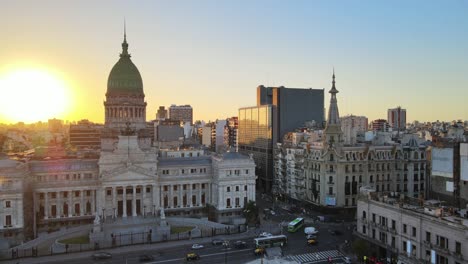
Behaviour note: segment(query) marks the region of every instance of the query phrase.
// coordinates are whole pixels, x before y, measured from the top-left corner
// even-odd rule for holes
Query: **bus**
[[[283,235],[275,235],[277,236],[273,236],[256,238],[255,237],[254,241],[256,248],[262,248],[275,247],[279,246],[281,247],[287,244],[287,236]]]
[[[295,232],[299,229],[304,225],[304,219],[302,218],[296,218],[295,220],[291,221],[288,225],[288,232]]]

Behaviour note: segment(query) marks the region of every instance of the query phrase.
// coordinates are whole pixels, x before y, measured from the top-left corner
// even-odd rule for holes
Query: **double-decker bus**
[[[262,248],[275,247],[279,246],[281,247],[287,244],[287,236],[283,235],[277,235],[275,236],[263,237],[259,238],[255,238],[254,241],[256,248]]]
[[[304,219],[302,218],[296,218],[295,220],[291,221],[288,225],[288,232],[295,232],[299,229],[304,225]]]

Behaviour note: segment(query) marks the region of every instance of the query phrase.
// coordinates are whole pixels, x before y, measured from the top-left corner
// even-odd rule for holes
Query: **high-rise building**
[[[368,118],[364,116],[358,116],[351,115],[344,117],[340,118],[341,126],[343,132],[344,140],[344,144],[353,144],[357,143],[357,138],[358,132],[366,132],[368,128]]]
[[[163,120],[168,118],[168,112],[165,108],[164,106],[159,106],[159,108],[156,114],[156,119],[159,120]]]
[[[372,131],[387,132],[389,131],[389,125],[387,121],[388,120],[382,119],[376,119],[378,120],[373,120],[371,123],[370,128]]]
[[[239,109],[239,115],[238,148],[240,152],[253,155],[257,165],[257,174],[259,178],[259,186],[266,191],[270,191],[273,183],[273,146],[282,139],[286,133],[300,127],[304,126],[306,122],[314,121],[319,124],[322,124],[324,120],[324,89],[304,89],[280,87],[265,87],[261,85],[257,87],[257,107],[248,107]],[[258,129],[262,133],[256,133]]]
[[[401,107],[396,107],[398,108],[388,109],[388,117],[387,119],[390,126],[392,127],[393,131],[401,131],[406,129],[406,109],[402,109]]]
[[[103,128],[103,124],[95,124],[87,120],[82,120],[77,122],[77,124],[70,124],[69,136],[70,144],[78,149],[92,149],[96,150],[100,149],[101,141],[101,132]]]
[[[191,125],[193,122],[193,110],[191,106],[189,105],[182,105],[178,106],[173,104],[169,108],[169,118],[173,120],[178,120],[183,122],[184,123],[189,122]]]

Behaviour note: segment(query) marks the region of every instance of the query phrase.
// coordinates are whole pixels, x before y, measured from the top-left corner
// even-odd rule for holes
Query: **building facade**
[[[208,205],[215,211],[211,219],[226,223],[232,223],[242,217],[242,209],[247,202],[255,200],[255,163],[251,157],[237,153],[226,153],[222,155],[209,155],[201,150],[175,148],[171,150],[152,146],[145,117],[146,104],[142,87],[141,77],[137,69],[130,59],[126,37],[124,37],[123,50],[119,60],[110,73],[104,106],[106,122],[101,137],[101,146],[98,159],[82,159],[74,157],[65,157],[34,159],[22,163],[6,159],[0,160],[0,183],[2,188],[0,194],[0,238],[11,238],[11,245],[21,243],[24,239],[24,222],[30,223],[35,228],[33,238],[40,232],[57,230],[64,226],[90,224],[98,215],[101,219],[149,216],[158,216],[161,208],[165,208],[166,216],[206,215],[205,209]],[[23,214],[23,208],[28,209]]]
[[[169,118],[173,120],[178,120],[183,122],[184,123],[188,122],[193,125],[193,110],[191,106],[189,105],[182,105],[178,106],[173,104],[169,108],[168,115],[169,113]]]
[[[359,116],[349,115],[351,116],[342,117],[340,118],[341,126],[343,132],[344,142],[345,145],[352,145],[357,143],[358,141],[358,133],[363,133],[367,131],[368,129],[368,118],[364,116]]]
[[[317,141],[307,140],[294,144],[284,144],[276,151],[275,164],[276,171],[275,180],[278,186],[277,193],[283,195],[321,207],[336,208],[356,208],[358,192],[360,187],[369,186],[379,192],[394,192],[403,193],[412,197],[426,196],[427,184],[427,164],[426,147],[421,145],[414,139],[403,145],[392,142],[385,142],[381,144],[363,144],[345,145],[339,117],[339,113],[336,95],[338,91],[335,86],[335,76],[333,75],[330,104],[326,126],[322,133],[321,139]]]
[[[393,131],[404,131],[406,128],[406,109],[402,109],[401,107],[396,107],[398,108],[388,109],[388,114],[387,112],[388,117],[387,119],[390,126],[392,127]]]
[[[69,131],[69,140],[70,144],[78,149],[92,149],[96,150],[100,149],[101,143],[101,132],[103,128],[103,124],[95,124],[87,120],[82,120],[77,122],[77,124],[71,124]]]
[[[444,210],[436,201],[425,201],[421,199],[408,199],[399,197],[379,196],[371,194],[361,195],[357,207],[357,235],[373,245],[368,253],[374,256],[386,258],[394,263],[403,263],[413,264],[420,263],[443,264],[459,264],[468,263],[468,220],[465,210],[456,213],[452,210]]]

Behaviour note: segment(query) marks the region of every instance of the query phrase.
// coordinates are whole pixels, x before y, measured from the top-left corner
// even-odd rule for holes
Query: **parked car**
[[[222,245],[223,244],[223,240],[219,239],[213,239],[212,241],[212,245],[219,246],[217,245]]]
[[[143,254],[145,255],[140,255],[139,257],[139,261],[142,262],[153,261],[154,259],[155,258],[151,255]]]
[[[112,255],[110,253],[104,252],[97,252],[92,255],[92,257],[94,260],[107,259],[112,258]]]
[[[204,246],[200,244],[193,244],[192,247],[192,249],[200,249],[204,248]]]
[[[347,264],[352,264],[351,258],[349,257],[344,257],[344,263]]]
[[[234,247],[237,249],[245,248],[247,245],[247,243],[243,241],[238,241],[234,242]]]
[[[318,241],[315,239],[311,239],[307,240],[307,242],[308,245],[313,245],[317,244]]]
[[[307,240],[314,239],[318,238],[317,237],[317,236],[312,234],[308,234],[306,237]]]
[[[200,258],[200,257],[197,253],[191,252],[192,253],[188,253],[186,256],[186,260],[188,261],[201,259]]]
[[[258,237],[267,237],[274,236],[270,233],[266,232],[261,232],[263,233],[260,233]]]
[[[318,229],[317,229],[314,227],[307,227],[304,229],[304,233],[307,235],[311,234],[315,234],[319,233]]]

